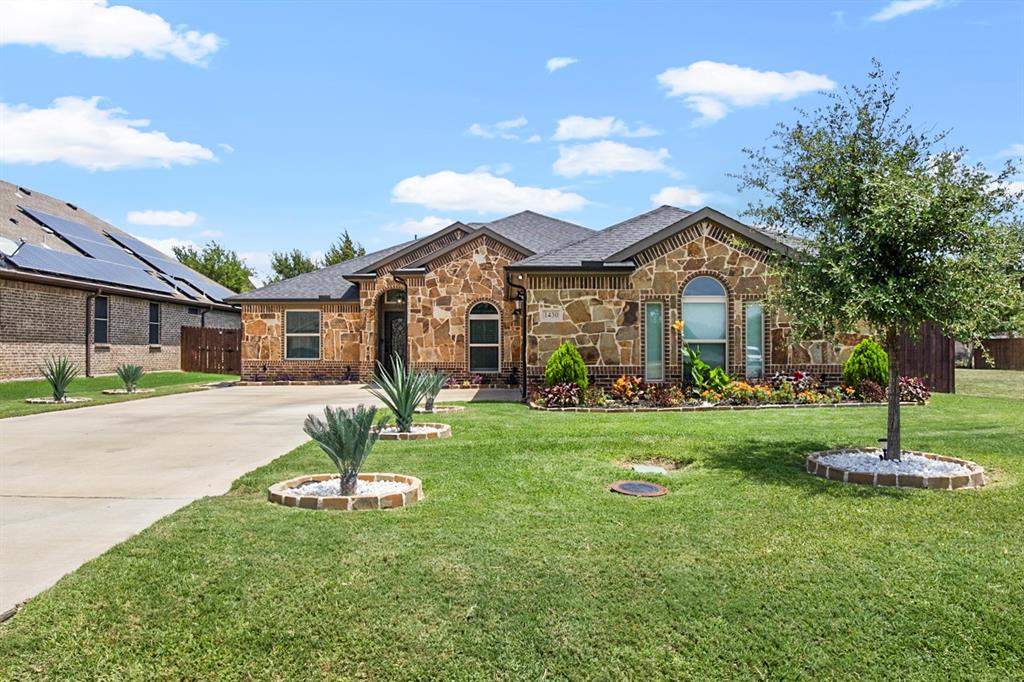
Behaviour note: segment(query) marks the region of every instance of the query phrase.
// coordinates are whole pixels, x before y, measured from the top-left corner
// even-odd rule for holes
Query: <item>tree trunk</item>
[[[899,379],[901,368],[900,345],[900,329],[891,327],[886,333],[886,342],[888,358],[888,378],[887,401],[888,408],[887,429],[887,447],[885,453],[885,460],[900,460],[902,451],[900,425],[900,400]]]
[[[340,495],[354,495],[356,491],[356,487],[358,479],[358,471],[349,467],[342,471],[340,471],[339,486]]]

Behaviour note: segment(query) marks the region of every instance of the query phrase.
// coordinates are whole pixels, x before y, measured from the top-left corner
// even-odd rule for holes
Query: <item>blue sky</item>
[[[271,250],[322,251],[345,227],[370,250],[441,227],[451,219],[488,220],[528,207],[598,229],[666,202],[688,208],[708,204],[737,216],[747,203],[727,174],[742,167],[742,146],[761,146],[775,123],[822,102],[819,90],[863,81],[873,56],[902,74],[902,100],[918,124],[951,129],[951,143],[967,146],[975,160],[994,166],[1007,154],[1024,155],[1024,7],[1021,3],[919,0],[865,2],[394,4],[85,1],[61,5],[38,1],[0,5],[0,144],[3,178],[74,202],[129,231],[163,245],[216,238],[264,270]]]

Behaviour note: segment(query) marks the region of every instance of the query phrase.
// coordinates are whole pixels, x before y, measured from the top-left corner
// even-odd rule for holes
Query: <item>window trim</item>
[[[644,333],[643,342],[644,378],[647,383],[662,383],[666,381],[666,362],[665,358],[666,354],[665,331],[665,305],[663,301],[659,300],[650,300],[644,302],[644,324],[643,329]],[[649,362],[648,345],[648,337],[649,329],[647,313],[648,306],[658,306],[661,310],[661,327],[658,331],[661,347],[661,376],[657,378],[650,378],[648,371]]]
[[[466,334],[467,344],[467,366],[469,372],[484,374],[501,374],[502,343],[501,313],[499,307],[489,300],[481,300],[473,303],[469,308]],[[494,320],[497,324],[497,340],[493,343],[475,343],[472,339],[472,320]],[[497,360],[495,369],[480,370],[473,367],[473,348],[497,348]],[[472,313],[473,309],[482,303],[488,305],[496,312],[492,313]]]
[[[152,347],[161,346],[162,324],[162,308],[158,302],[149,302],[148,333],[149,345]],[[156,342],[153,341],[153,327],[156,326]],[[157,315],[156,323],[154,322],[152,313],[155,308]]]
[[[283,326],[283,344],[284,342],[283,354],[284,360],[291,361],[318,361],[322,359],[322,310],[314,308],[304,308],[302,309],[288,309],[284,311]],[[293,312],[313,312],[317,314],[317,332],[288,333],[288,315]],[[288,337],[316,337],[318,341],[317,346],[317,357],[290,357],[288,354]]]
[[[110,335],[110,300],[109,296],[96,295],[93,300],[93,344],[97,346],[108,346]],[[101,319],[105,324],[105,337],[102,341],[98,339],[97,330],[97,324]],[[97,302],[102,298],[105,302],[105,316],[101,317],[98,314],[98,309]]]
[[[756,306],[760,308],[760,342],[761,370],[758,377],[763,378],[766,374],[765,352],[766,340],[765,310],[763,302],[759,300],[752,300],[744,304],[743,309],[744,322],[743,327],[744,367],[744,372],[745,378],[752,379],[749,369],[748,336],[748,327],[749,321],[747,315],[748,309],[752,306]]]
[[[730,329],[729,306],[729,290],[718,278],[708,274],[699,274],[688,281],[682,288],[680,298],[680,310],[681,320],[686,321],[685,307],[687,303],[721,303],[724,307],[724,334],[722,338],[685,338],[685,326],[682,341],[687,345],[720,345],[724,348],[723,355],[724,365],[722,369],[727,372],[729,371],[729,335]],[[685,289],[696,280],[703,277],[712,279],[722,287],[724,294],[720,295],[685,295]],[[682,365],[686,364],[687,358],[683,352]]]

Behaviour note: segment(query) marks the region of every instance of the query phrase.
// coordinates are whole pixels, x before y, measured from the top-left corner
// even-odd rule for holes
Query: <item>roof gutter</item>
[[[186,306],[205,305],[218,309],[228,311],[238,311],[237,307],[232,305],[198,301],[138,290],[62,278],[25,271],[6,268],[0,268],[0,278],[16,280],[54,286],[95,292],[100,295],[107,294],[120,295],[148,300],[169,302]]]

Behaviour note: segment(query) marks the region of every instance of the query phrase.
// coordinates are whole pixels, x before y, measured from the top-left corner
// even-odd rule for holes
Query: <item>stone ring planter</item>
[[[831,480],[858,484],[904,488],[920,488],[950,490],[981,487],[986,483],[984,469],[975,462],[926,452],[904,451],[907,455],[914,455],[931,460],[959,465],[968,471],[964,473],[929,475],[856,471],[830,464],[820,460],[829,455],[848,453],[853,449],[840,449],[811,453],[806,460],[806,471],[813,475]],[[882,451],[875,449],[863,449],[859,451],[879,455]]]
[[[358,478],[363,481],[393,481],[407,485],[400,491],[379,494],[340,496],[326,496],[304,495],[287,492],[291,489],[309,481],[322,481],[337,478],[337,474],[319,474],[302,476],[277,483],[268,489],[268,501],[285,506],[321,510],[354,511],[398,508],[412,505],[423,499],[422,483],[420,479],[414,477],[391,473],[359,473]]]
[[[410,432],[400,432],[396,430],[386,430],[380,433],[379,440],[418,440],[429,439],[448,438],[452,435],[450,425],[438,423],[418,422],[413,424],[413,430]],[[396,427],[387,427],[393,429]]]
[[[419,407],[415,409],[415,413],[420,414],[443,414],[457,412],[461,412],[465,410],[465,406],[457,405],[435,405],[433,409],[429,411]]]
[[[29,398],[25,399],[25,403],[32,404],[52,405],[71,404],[88,402],[93,399],[89,397],[67,397],[63,400],[58,401],[51,398]]]
[[[130,392],[122,388],[118,389],[106,389],[102,391],[103,394],[108,395],[126,395],[147,394],[154,393],[156,389],[135,389],[134,391]]]

